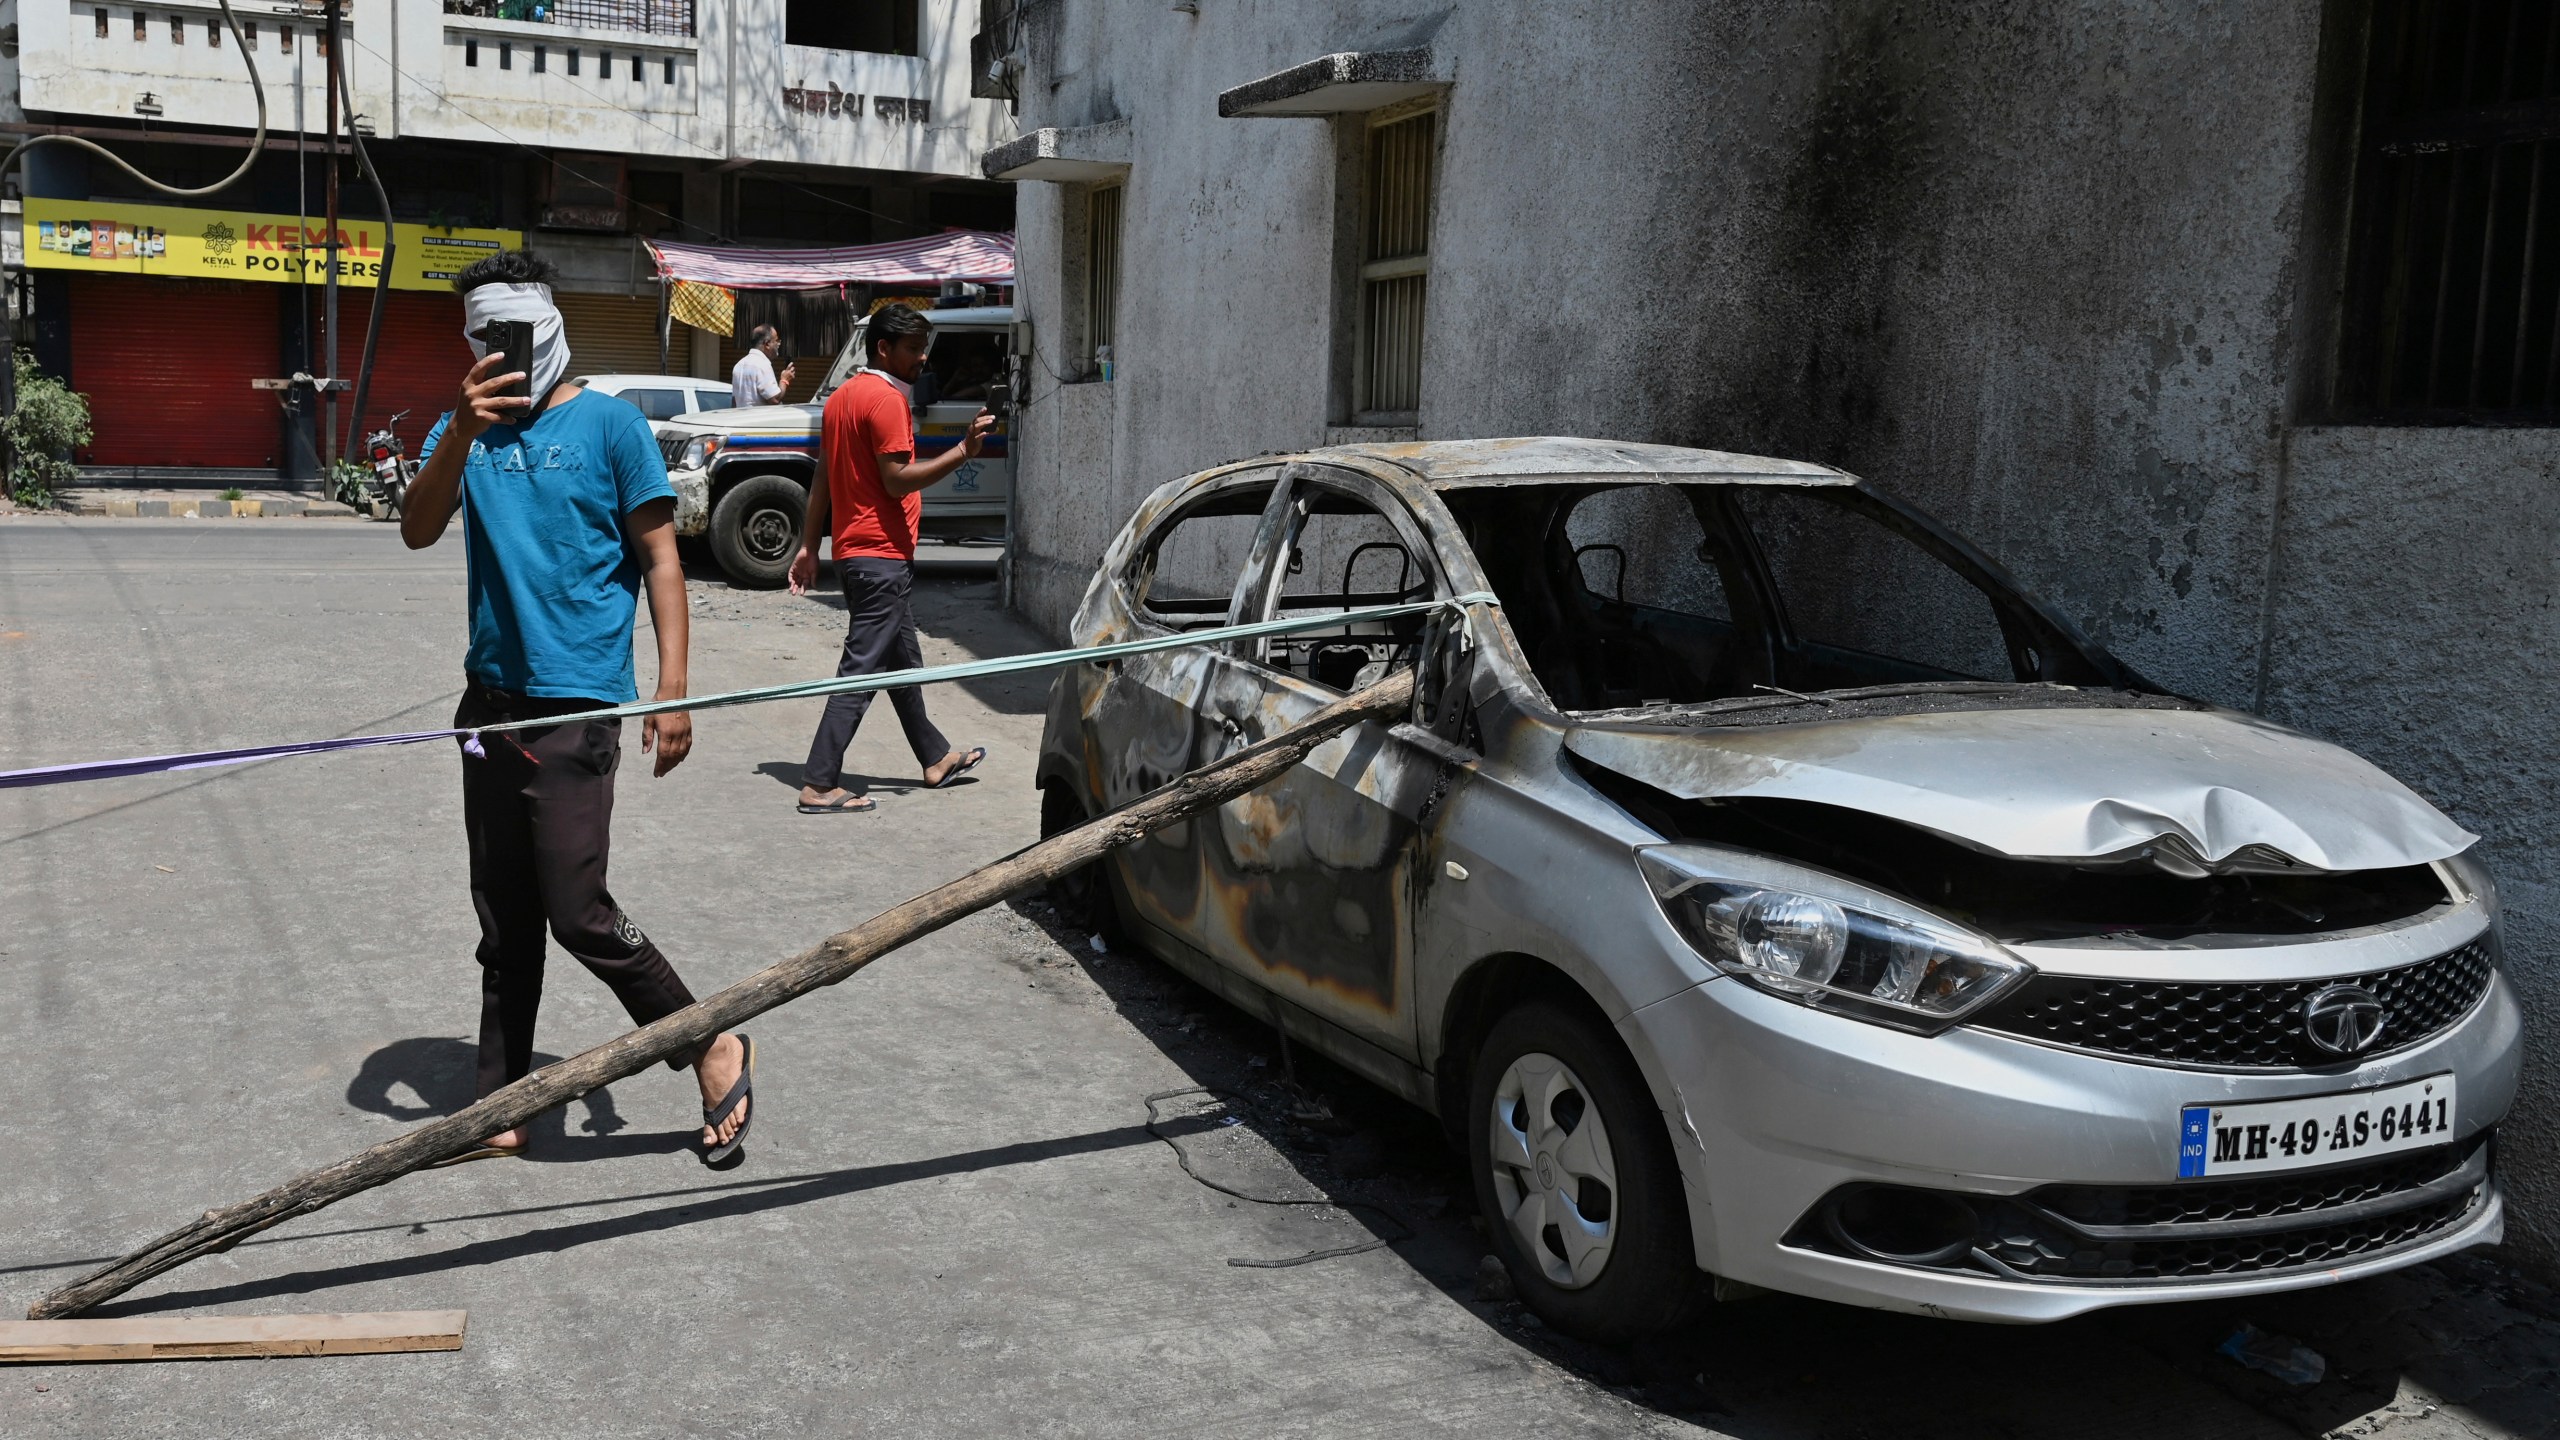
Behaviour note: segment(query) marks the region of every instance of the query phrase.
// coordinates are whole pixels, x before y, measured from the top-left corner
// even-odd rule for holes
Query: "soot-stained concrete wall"
[[[2139,668],[2173,688],[2274,716],[2362,749],[2483,833],[2509,893],[2510,969],[2540,1034],[2560,1022],[2560,876],[2543,853],[2560,795],[2552,642],[2552,432],[2297,430],[2296,397],[2317,391],[2316,312],[2337,206],[2321,159],[2339,143],[2317,81],[2353,36],[2354,0],[2240,6],[1980,4],[1978,0],[1700,0],[1538,6],[1225,0],[1199,15],[1062,1],[1032,9],[1023,126],[1131,122],[1115,381],[1042,391],[1073,372],[1061,323],[1079,244],[1061,185],[1022,187],[1022,291],[1043,351],[1023,434],[1016,603],[1059,631],[1106,542],[1147,490],[1211,462],[1327,441],[1336,267],[1337,121],[1217,118],[1219,91],[1323,54],[1428,44],[1445,92],[1419,427],[1422,439],[1564,432],[1815,459],[1861,473],[1951,522]],[[2504,1146],[2524,1252],[2560,1258],[2560,1124],[2540,1065]]]

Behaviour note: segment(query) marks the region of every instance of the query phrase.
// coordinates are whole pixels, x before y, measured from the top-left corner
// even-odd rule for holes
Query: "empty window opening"
[[[258,34],[256,21],[242,21],[241,26],[243,45],[246,50],[253,51],[257,50]]]
[[[1543,633],[1532,655],[1533,673],[1571,677],[1551,687],[1551,694],[1571,694],[1580,708],[1611,708],[1649,703],[1689,703],[1732,693],[1744,684],[1723,570],[1728,558],[1709,542],[1696,508],[1684,492],[1672,487],[1632,486],[1586,492],[1565,511],[1564,527],[1570,562],[1561,604],[1578,622]]]
[[[575,47],[570,47],[566,50],[567,68],[568,75],[575,77],[580,74],[580,50]]]
[[[676,83],[677,62],[674,56],[663,57],[662,66],[662,82],[669,85]]]
[[[630,79],[632,83],[637,84],[644,82],[646,57],[636,52],[630,56]]]
[[[218,17],[206,20],[206,29],[207,33],[206,42],[209,47],[219,48],[222,40],[222,22]]]
[[[1124,187],[1114,186],[1094,190],[1089,197],[1086,279],[1086,304],[1094,373],[1099,373],[1102,361],[1113,358],[1116,333],[1116,310],[1119,281]]]
[[[1360,332],[1355,407],[1371,423],[1407,422],[1418,409],[1422,364],[1422,342],[1438,114],[1428,111],[1372,126],[1367,134],[1366,177],[1367,215],[1360,273]]]
[[[535,45],[532,51],[532,62],[531,67],[534,73],[547,73],[547,47],[540,45]]]
[[[1430,598],[1436,588],[1428,563],[1384,514],[1357,497],[1303,481],[1293,493],[1287,541],[1278,553],[1278,594],[1270,618],[1294,618]],[[1418,615],[1367,621],[1256,642],[1263,662],[1308,682],[1341,692],[1361,688],[1414,661],[1428,617]]]
[[[1190,630],[1222,626],[1274,486],[1266,482],[1220,490],[1189,505],[1158,534],[1132,565],[1126,581],[1127,591],[1144,618],[1159,628]]]
[[[479,50],[476,38],[466,37],[464,43],[466,66],[475,67],[479,65]]]
[[[503,70],[512,70],[512,46],[510,41],[501,41],[498,46],[499,68]]]
[[[822,245],[865,244],[870,238],[870,193],[866,187],[813,184],[775,180],[741,179],[736,192],[739,237],[752,240],[796,241]]]
[[[108,10],[104,8],[97,8],[94,12],[95,34],[96,38],[108,38],[110,31]]]
[[[1735,487],[1735,503],[1768,567],[1792,642],[1779,684],[1794,689],[1815,690],[1912,681],[2014,678],[1999,613],[1984,592],[1919,543],[1823,490],[1785,487]]]
[[[920,0],[787,0],[785,15],[786,43],[820,48],[906,55],[920,55]]]
[[[2560,416],[2560,8],[2545,0],[2376,0],[2368,42],[2361,137],[2355,166],[2336,400],[2345,412],[2421,422],[2547,421]]]
[[[148,40],[148,16],[143,12],[138,10],[133,13],[133,39],[138,42]]]
[[[629,173],[627,184],[633,227],[639,234],[652,236],[681,234],[683,227],[684,175],[675,172],[634,170]],[[720,406],[707,408],[726,408],[725,398]]]

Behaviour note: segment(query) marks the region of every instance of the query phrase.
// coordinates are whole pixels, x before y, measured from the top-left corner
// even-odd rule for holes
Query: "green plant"
[[[369,507],[373,498],[371,486],[372,473],[366,465],[342,456],[331,465],[329,479],[329,492],[333,500],[361,511]]]
[[[7,486],[12,501],[35,509],[50,506],[55,491],[77,481],[78,470],[68,457],[73,448],[90,442],[93,432],[87,399],[38,368],[31,353],[21,348],[15,355],[16,404],[13,412],[0,421],[0,439],[9,458]]]
[[[244,492],[238,487],[228,487],[221,492],[219,498],[224,501],[238,501],[244,498]]]

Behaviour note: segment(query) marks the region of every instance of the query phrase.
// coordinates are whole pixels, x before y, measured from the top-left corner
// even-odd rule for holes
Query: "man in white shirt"
[[[781,348],[778,332],[773,325],[757,325],[750,334],[751,346],[732,369],[732,406],[743,408],[780,403],[793,380],[796,366],[786,364],[777,377],[772,361]]]

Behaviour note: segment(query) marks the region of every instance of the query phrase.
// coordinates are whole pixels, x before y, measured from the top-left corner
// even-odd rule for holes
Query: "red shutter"
[[[395,428],[410,458],[417,459],[424,436],[454,403],[474,359],[463,333],[462,297],[448,291],[392,292],[387,300],[363,421],[354,429],[348,453],[361,461],[364,437],[399,411],[408,411]],[[370,291],[342,291],[340,300],[343,341],[340,372],[352,384],[361,363],[372,298]],[[320,301],[315,291],[312,301],[316,338]],[[343,428],[350,393],[339,409]]]
[[[88,396],[95,437],[78,457],[90,464],[184,467],[257,468],[274,466],[283,434],[278,394],[252,389],[251,380],[275,376],[279,362],[279,307],[273,287],[251,283],[76,275],[71,277],[73,388]]]

